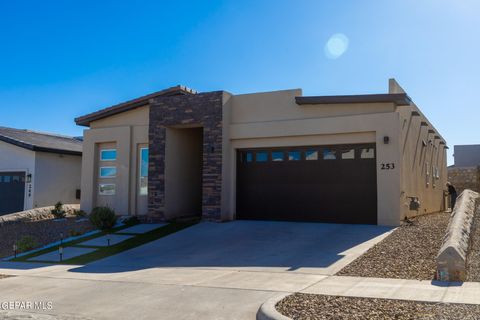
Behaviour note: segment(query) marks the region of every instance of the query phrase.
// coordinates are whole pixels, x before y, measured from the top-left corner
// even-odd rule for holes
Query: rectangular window
[[[289,151],[288,154],[288,160],[291,161],[297,161],[301,159],[301,152],[299,151]]]
[[[149,149],[147,148],[140,148],[140,158],[139,179],[139,194],[142,195],[147,195],[148,193],[148,167]]]
[[[116,149],[105,149],[100,151],[100,160],[103,161],[115,161],[117,156],[117,152]]]
[[[342,150],[341,153],[341,158],[344,159],[355,159],[355,149],[351,149],[349,150]]]
[[[325,148],[324,150],[323,148],[323,159],[326,160],[335,160],[336,158],[336,151],[329,148]]]
[[[284,161],[284,153],[280,151],[276,151],[272,152],[272,161]]]
[[[308,160],[318,160],[318,151],[314,150],[307,150],[309,151],[305,151],[305,159]]]
[[[252,162],[253,160],[253,153],[251,152],[246,152],[245,157],[245,161],[248,162]]]
[[[360,158],[363,159],[373,159],[375,156],[375,152],[373,148],[363,148],[361,149]]]
[[[6,183],[10,183],[11,179],[11,176],[4,176],[4,182]]]
[[[99,195],[115,195],[116,184],[99,184]]]
[[[260,152],[257,152],[256,155],[256,162],[264,162],[268,161],[268,152],[263,152],[264,151]]]
[[[100,170],[100,178],[115,178],[117,173],[117,171],[116,167],[101,167]]]

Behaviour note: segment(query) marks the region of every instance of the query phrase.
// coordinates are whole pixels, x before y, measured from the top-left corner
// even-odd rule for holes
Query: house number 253
[[[381,170],[391,170],[395,168],[395,164],[393,163],[381,163]]]

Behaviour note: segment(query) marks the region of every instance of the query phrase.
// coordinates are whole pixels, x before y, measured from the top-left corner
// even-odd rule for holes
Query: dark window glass
[[[245,161],[248,162],[252,162],[253,160],[253,153],[251,152],[246,152],[245,157]]]
[[[13,182],[20,182],[20,176],[13,176],[12,179]]]
[[[284,161],[284,153],[280,151],[276,151],[272,152],[272,161]]]
[[[257,152],[256,155],[256,162],[264,162],[268,161],[268,152],[263,152],[264,151],[260,152]]]
[[[11,177],[9,176],[4,176],[4,182],[6,183],[10,183],[11,179]]]
[[[288,160],[292,161],[296,161],[301,159],[301,152],[299,151],[289,151],[288,154]]]

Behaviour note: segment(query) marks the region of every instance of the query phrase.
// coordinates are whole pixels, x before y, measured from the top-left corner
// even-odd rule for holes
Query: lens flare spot
[[[348,49],[349,41],[348,37],[343,34],[339,33],[332,35],[327,42],[325,46],[325,53],[328,58],[332,59],[336,59],[343,55],[347,50]]]

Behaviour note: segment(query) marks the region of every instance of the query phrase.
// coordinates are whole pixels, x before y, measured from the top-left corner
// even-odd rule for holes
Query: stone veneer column
[[[221,220],[221,194],[222,172],[222,133],[223,91],[183,95],[155,98],[150,101],[149,148],[149,180],[148,184],[149,190],[149,214],[152,219],[164,220],[165,196],[165,147],[166,127],[182,125],[197,125],[203,127],[203,159],[202,182],[202,214],[203,218],[214,220]]]

